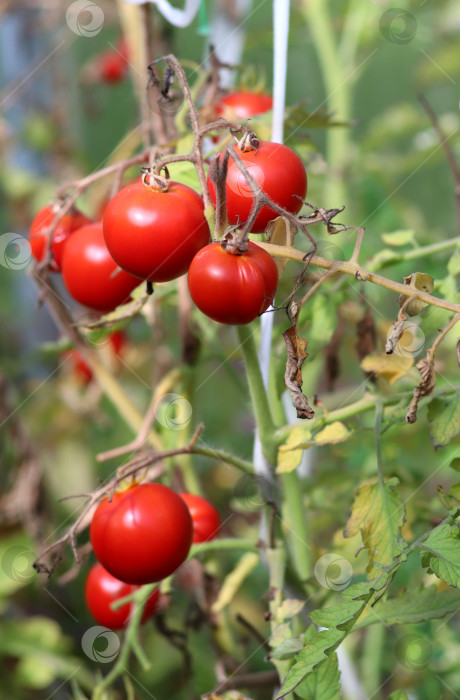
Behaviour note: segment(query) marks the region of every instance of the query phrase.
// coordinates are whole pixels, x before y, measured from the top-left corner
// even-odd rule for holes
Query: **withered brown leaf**
[[[293,404],[296,409],[298,418],[303,419],[312,419],[315,413],[309,404],[307,397],[303,394],[301,389],[303,381],[301,368],[308,355],[306,349],[308,341],[298,335],[296,326],[292,326],[282,334],[285,341],[287,353],[286,369],[285,374],[285,382],[286,386],[290,392]]]

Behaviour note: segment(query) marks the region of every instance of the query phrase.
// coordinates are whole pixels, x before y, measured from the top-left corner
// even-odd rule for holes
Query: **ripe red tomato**
[[[214,539],[218,534],[220,527],[220,517],[218,512],[207,500],[200,496],[189,493],[181,493],[180,495],[186,504],[190,512],[193,523],[193,542],[198,543],[208,541]]]
[[[90,527],[90,537],[96,557],[113,576],[125,582],[139,585],[159,581],[173,573],[186,559],[192,542],[193,532],[193,524],[188,508],[178,494],[166,486],[156,483],[147,483],[133,486],[124,491],[115,493],[111,502],[106,498],[100,503],[95,512]]]
[[[222,115],[230,121],[234,121],[233,116],[241,119],[245,119],[255,115],[264,113],[271,110],[273,106],[273,98],[269,95],[261,93],[257,93],[241,91],[224,95],[220,100],[217,106],[217,113]]]
[[[93,372],[78,350],[74,349],[66,351],[62,356],[67,359],[72,363],[74,375],[82,384],[87,385],[93,380]]]
[[[51,250],[52,258],[50,262],[50,269],[54,272],[60,271],[64,246],[69,236],[81,227],[92,222],[91,220],[75,208],[72,208],[68,213],[64,215],[57,225],[52,235],[51,246]],[[55,215],[55,211],[52,204],[41,208],[35,216],[32,222],[29,235],[32,254],[37,261],[41,262],[45,256],[47,240],[45,234],[46,231],[52,223]]]
[[[93,309],[103,312],[111,311],[119,305],[128,301],[131,293],[139,284],[139,280],[122,270],[117,272],[117,265],[110,255],[105,244],[101,222],[84,226],[72,235],[67,242],[62,257],[62,273],[64,282],[71,296],[80,303]]]
[[[261,141],[257,149],[238,153],[250,174],[265,193],[277,204],[294,214],[300,211],[307,191],[307,177],[305,169],[301,160],[293,150],[281,144],[265,141]],[[233,225],[247,221],[253,202],[253,196],[252,191],[246,179],[234,161],[230,157],[226,184],[227,202],[227,215],[229,224]],[[264,232],[269,221],[280,215],[269,207],[264,206],[257,216],[251,230],[255,233],[260,233]],[[208,176],[208,185],[211,198],[215,205],[216,195],[214,184]],[[239,148],[235,143],[234,149]]]
[[[85,598],[88,609],[92,615],[99,624],[111,629],[120,629],[126,627],[134,608],[134,603],[127,603],[116,609],[112,609],[111,604],[116,601],[136,591],[140,587],[122,582],[111,575],[100,563],[95,563],[88,573],[85,584]],[[155,613],[158,604],[159,596],[159,591],[157,587],[152,592],[146,602],[141,620],[142,625]]]
[[[112,50],[108,50],[100,54],[97,58],[97,70],[101,80],[107,83],[116,83],[121,81],[125,77],[127,70],[127,62],[125,57],[116,51]]]
[[[268,308],[275,296],[278,282],[278,274],[276,265],[272,257],[264,250],[250,240],[248,252],[236,256],[223,250],[220,243],[213,243],[200,250],[191,263],[188,276],[188,284],[191,296],[195,304],[201,311],[214,320],[226,324],[247,324]]]
[[[138,181],[120,190],[107,207],[103,220],[104,237],[108,248],[115,261],[127,272],[152,282],[164,282],[178,277],[186,272],[194,255],[210,240],[210,232],[205,216],[201,197],[191,187],[171,181],[167,192],[156,191]]]

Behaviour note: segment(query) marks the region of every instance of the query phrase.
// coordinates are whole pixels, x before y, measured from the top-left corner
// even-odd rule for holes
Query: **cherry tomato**
[[[63,357],[68,359],[72,363],[75,376],[82,384],[87,385],[92,381],[93,377],[93,373],[90,367],[87,363],[83,358],[79,351],[75,349],[67,350],[63,355]]]
[[[127,626],[130,616],[134,609],[134,603],[127,603],[116,609],[111,608],[112,603],[135,592],[139,587],[121,581],[112,576],[100,563],[95,563],[88,573],[85,584],[85,598],[88,609],[94,618],[99,624],[111,629],[120,629]],[[152,591],[146,602],[141,620],[142,625],[155,613],[158,604],[159,592],[157,588]]]
[[[117,265],[110,255],[104,241],[102,225],[99,221],[81,228],[70,237],[66,244],[62,258],[62,273],[64,282],[71,296],[80,303],[93,309],[103,312],[111,311],[119,305],[128,301],[131,293],[139,284],[139,280],[123,271],[117,271]]]
[[[237,151],[249,173],[265,193],[276,203],[295,215],[300,210],[307,191],[307,176],[301,160],[291,149],[281,144],[265,141],[261,141],[257,149],[246,152]],[[226,184],[227,202],[227,215],[230,225],[242,224],[248,219],[253,203],[253,196],[252,191],[246,179],[234,161],[230,157]],[[272,209],[264,205],[257,216],[251,230],[255,233],[260,233],[264,232],[269,221],[280,215]],[[208,185],[211,198],[214,204],[216,200],[215,184],[208,177]],[[238,150],[238,144],[233,147]]]
[[[127,70],[127,65],[126,58],[121,54],[114,50],[110,50],[100,54],[97,58],[97,70],[101,80],[107,83],[116,83],[121,81],[125,77]]]
[[[180,495],[186,504],[190,512],[193,523],[193,542],[198,543],[208,541],[214,539],[218,534],[220,527],[220,516],[216,509],[203,497],[189,493],[181,493]]]
[[[89,384],[93,378],[93,373],[91,368],[77,349],[71,349],[63,353],[63,357],[68,359],[71,363],[75,377],[82,383],[85,385]],[[115,357],[121,358],[126,344],[126,336],[123,330],[116,330],[109,335],[109,345]]]
[[[63,216],[57,225],[52,235],[51,246],[51,250],[52,258],[50,262],[50,269],[54,272],[60,271],[64,246],[69,236],[84,225],[91,223],[91,220],[75,208],[72,208],[68,213]],[[40,209],[35,216],[32,222],[29,235],[32,254],[37,261],[41,262],[45,256],[47,245],[47,239],[45,233],[53,221],[57,208],[52,205],[48,205]]]
[[[90,527],[90,537],[96,557],[113,576],[125,582],[139,585],[159,581],[173,573],[186,559],[192,542],[193,534],[193,524],[188,508],[178,494],[166,486],[156,483],[147,483],[133,486],[124,491],[115,493],[110,503],[107,498],[100,503],[95,512]]]
[[[234,117],[245,119],[255,115],[264,113],[271,110],[273,106],[273,100],[271,96],[266,94],[241,91],[224,95],[220,100],[217,106],[217,113],[223,116],[230,121],[234,121]]]
[[[210,244],[198,252],[191,264],[188,276],[188,284],[191,296],[195,304],[201,311],[214,320],[226,324],[247,324],[268,308],[276,292],[278,281],[277,267],[272,257],[264,250],[250,240],[248,252],[237,256],[226,252],[218,242]]]
[[[123,269],[132,274],[152,282],[164,282],[178,277],[186,272],[194,255],[209,242],[210,232],[205,216],[201,197],[191,187],[175,182],[171,182],[166,192],[157,191],[139,182],[121,189],[107,207],[103,220],[104,237],[108,248],[112,256]]]

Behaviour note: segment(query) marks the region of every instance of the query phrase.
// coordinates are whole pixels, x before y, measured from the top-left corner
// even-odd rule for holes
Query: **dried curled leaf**
[[[356,350],[361,360],[374,351],[376,346],[376,331],[372,315],[368,307],[363,317],[357,324],[357,335]]]
[[[307,397],[302,392],[302,374],[301,369],[304,362],[308,355],[306,349],[308,341],[297,335],[297,327],[293,326],[282,334],[286,344],[287,358],[285,376],[285,382],[286,386],[290,392],[293,404],[296,409],[298,418],[303,419],[312,419],[315,413],[309,404]]]
[[[385,345],[385,351],[387,354],[391,354],[395,351],[407,325],[406,320],[401,320],[393,323],[392,328],[387,337]]]
[[[422,291],[430,294],[433,290],[434,284],[434,280],[430,275],[423,273],[417,272],[404,278],[404,284],[415,291]],[[411,317],[416,315],[422,311],[428,304],[417,299],[414,299],[408,303],[404,310]],[[401,308],[408,298],[406,295],[401,294],[398,299],[399,305]]]
[[[406,421],[409,423],[415,423],[417,419],[417,413],[418,405],[421,399],[431,394],[435,386],[434,363],[434,353],[431,347],[427,353],[426,357],[418,362],[416,366],[421,376],[421,382],[419,386],[414,389],[414,394],[409,406],[406,416]]]

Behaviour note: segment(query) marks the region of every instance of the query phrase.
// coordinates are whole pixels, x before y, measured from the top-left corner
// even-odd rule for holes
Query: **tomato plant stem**
[[[297,472],[295,471],[281,475],[283,491],[282,516],[283,520],[283,526],[295,569],[301,581],[304,582],[311,576],[311,560],[309,540],[306,518],[306,508],[304,504],[302,490]]]
[[[238,337],[244,360],[249,387],[259,436],[261,443],[264,456],[271,465],[275,465],[276,455],[274,437],[275,429],[266,390],[263,382],[253,330],[250,325],[238,325]]]
[[[310,30],[318,57],[325,87],[328,110],[333,113],[336,118],[342,121],[350,121],[350,105],[351,101],[350,90],[353,73],[347,75],[338,54],[336,39],[334,35],[328,0],[304,0],[302,5],[304,15]],[[326,157],[329,167],[329,172],[326,182],[325,201],[327,206],[341,206],[346,200],[344,169],[348,159],[349,140],[347,127],[336,127],[327,130],[327,153]]]

